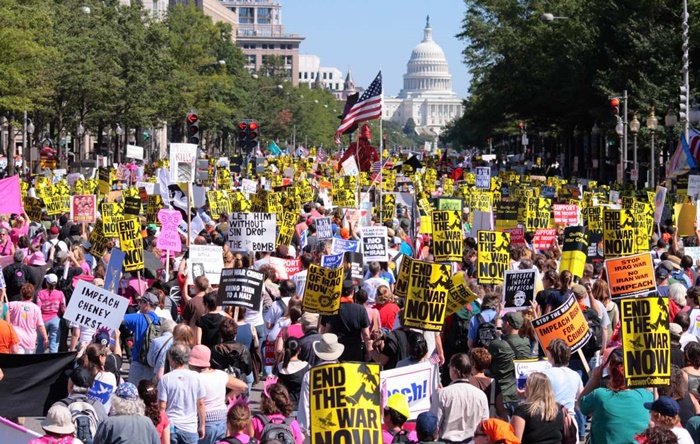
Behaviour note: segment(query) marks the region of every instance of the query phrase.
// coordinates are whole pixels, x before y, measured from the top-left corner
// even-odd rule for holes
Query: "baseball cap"
[[[136,299],[139,300],[143,300],[154,306],[159,304],[159,297],[154,294],[150,292],[146,292],[139,298]]]
[[[53,226],[49,228],[48,233],[52,235],[58,235],[59,233],[60,232],[58,227],[54,226]]]
[[[652,410],[657,412],[662,415],[672,417],[678,415],[680,408],[676,400],[671,397],[667,396],[661,396],[653,402],[649,403],[650,402],[644,403],[644,407],[648,410]]]
[[[419,414],[416,420],[416,432],[422,434],[434,435],[436,433],[438,424],[437,417],[434,413],[428,411]]]
[[[675,323],[670,323],[669,328],[669,329],[671,336],[676,336],[674,337],[680,338],[682,334],[682,328],[679,324]]]
[[[57,275],[52,273],[45,275],[46,282],[53,285],[57,284]]]
[[[658,267],[655,272],[655,275],[657,279],[667,279],[669,275],[669,273],[667,269],[662,267]]]
[[[572,286],[572,292],[576,297],[581,298],[587,296],[587,292],[586,288],[579,284],[576,284]]]
[[[353,281],[348,279],[349,280],[344,280],[342,286],[342,295],[345,296],[350,295],[354,290],[354,285]]]
[[[302,327],[307,328],[312,326],[316,326],[318,323],[318,315],[314,314],[315,313],[305,312],[301,317],[300,324],[301,322]]]
[[[119,385],[114,394],[118,397],[127,400],[135,401],[139,399],[138,391],[136,387],[133,383],[127,382]]]
[[[509,323],[514,329],[519,329],[521,328],[523,324],[523,320],[522,315],[518,312],[509,312],[503,317],[504,321]]]

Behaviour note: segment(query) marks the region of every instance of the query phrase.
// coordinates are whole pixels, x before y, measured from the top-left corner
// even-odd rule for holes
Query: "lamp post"
[[[28,181],[31,177],[32,169],[32,147],[33,135],[35,131],[35,127],[31,119],[29,119],[29,123],[27,127],[28,139],[27,143],[28,153],[27,157],[28,161]]]
[[[75,153],[78,157],[79,168],[79,172],[82,171],[82,157],[83,159],[82,151],[83,147],[82,146],[82,137],[85,131],[85,130],[81,121],[76,131],[77,136],[78,146],[77,150]]]
[[[625,184],[624,166],[625,158],[624,153],[625,149],[624,142],[624,126],[621,118],[619,118],[615,128],[616,133],[619,137],[620,141],[620,158],[617,177],[621,184]]]
[[[631,175],[631,179],[636,187],[638,179],[637,149],[637,136],[640,129],[641,124],[637,117],[637,113],[633,112],[633,117],[629,124],[629,128],[633,135],[633,171]]]
[[[663,168],[659,177],[660,180],[662,176],[665,178],[665,169],[667,164],[668,156],[668,152],[671,147],[673,139],[673,129],[677,123],[677,117],[671,106],[669,109],[665,117],[665,126],[667,129],[667,145],[663,151]]]
[[[117,140],[116,159],[117,163],[119,163],[121,158],[120,153],[121,137],[123,133],[123,130],[119,124],[118,123],[115,131],[117,135]]]
[[[658,124],[658,120],[655,115],[654,109],[653,105],[650,110],[650,113],[646,120],[646,127],[650,130],[651,136],[651,144],[650,167],[650,175],[649,184],[650,188],[655,189],[655,166],[656,162],[655,143],[655,132],[657,128]]]
[[[593,165],[593,161],[591,161],[591,167],[599,171],[599,179],[603,180],[602,179],[601,174],[603,170],[602,165],[603,163],[601,154],[600,135],[600,128],[597,124],[596,120],[591,130],[592,141],[591,154],[595,153],[595,157],[597,161],[597,165]]]

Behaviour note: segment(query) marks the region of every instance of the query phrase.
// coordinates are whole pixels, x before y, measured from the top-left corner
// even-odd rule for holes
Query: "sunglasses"
[[[475,432],[473,436],[474,438],[479,437],[486,437],[487,435],[485,433],[481,432]]]

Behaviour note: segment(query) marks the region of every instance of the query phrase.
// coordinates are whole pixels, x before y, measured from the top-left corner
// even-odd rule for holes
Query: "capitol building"
[[[404,126],[410,118],[416,123],[416,131],[420,134],[439,136],[446,124],[453,120],[461,117],[463,112],[462,100],[452,90],[452,77],[449,72],[447,60],[442,49],[432,38],[432,31],[428,17],[424,31],[424,39],[412,51],[411,56],[407,64],[407,71],[403,78],[403,88],[396,97],[384,97],[384,111],[383,119],[396,122]]]

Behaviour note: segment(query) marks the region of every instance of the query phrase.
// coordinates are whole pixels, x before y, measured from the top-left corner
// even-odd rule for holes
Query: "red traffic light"
[[[196,123],[199,119],[198,120],[198,115],[194,113],[191,113],[187,115],[187,123],[189,123],[191,125]]]
[[[245,130],[247,128],[248,124],[245,122],[240,122],[238,125],[239,129],[241,130]]]
[[[249,125],[249,129],[252,130],[257,130],[258,128],[258,124],[255,122],[251,122]]]
[[[523,129],[524,125],[523,122],[519,122],[519,128],[522,129]]]
[[[612,107],[616,107],[619,106],[619,99],[615,98],[611,99],[610,103]]]

